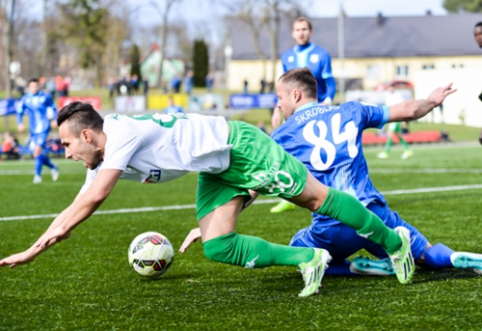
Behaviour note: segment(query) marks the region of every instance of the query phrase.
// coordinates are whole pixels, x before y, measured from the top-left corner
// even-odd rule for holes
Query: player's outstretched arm
[[[446,86],[435,89],[429,96],[426,100],[408,100],[398,104],[389,107],[390,114],[388,122],[392,122],[409,121],[415,120],[424,116],[432,110],[440,105],[445,99],[448,95],[455,93],[458,89],[452,89],[452,82]]]
[[[28,250],[8,257],[0,261],[0,267],[9,265],[12,268],[18,265],[25,264],[34,260],[41,253],[53,245],[69,237],[72,230],[79,224],[86,219],[98,208],[111,192],[122,172],[121,170],[112,170],[100,170],[89,189],[83,194],[77,196],[73,203],[56,218],[48,229]]]
[[[182,253],[184,253],[191,244],[195,242],[200,238],[201,238],[201,232],[200,228],[194,228],[196,229],[192,229],[183,242],[179,250]]]

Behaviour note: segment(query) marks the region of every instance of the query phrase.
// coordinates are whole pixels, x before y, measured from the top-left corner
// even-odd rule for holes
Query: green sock
[[[409,150],[409,146],[405,140],[400,136],[399,138],[400,142],[406,151]]]
[[[260,238],[242,235],[240,235],[235,232],[217,237],[203,243],[203,247],[205,255],[208,259],[219,262],[252,268],[261,268],[275,265],[290,266],[297,266],[301,263],[305,263],[313,259],[314,254],[314,250],[310,248],[294,247],[270,243]]]
[[[367,209],[354,197],[347,193],[329,188],[327,197],[324,203],[315,213],[329,216],[355,229],[357,233],[380,245],[390,254],[394,253],[400,248],[402,243],[398,234],[393,230],[389,228],[383,223],[379,217]]]
[[[388,155],[390,152],[390,151],[393,141],[393,140],[391,137],[389,138],[388,139],[385,146],[385,151]]]

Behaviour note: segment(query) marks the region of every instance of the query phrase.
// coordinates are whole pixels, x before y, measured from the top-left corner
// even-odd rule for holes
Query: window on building
[[[452,64],[452,67],[453,69],[464,68],[464,65],[460,63],[455,63],[457,64]]]
[[[435,69],[435,68],[434,64],[426,64],[422,66],[422,69],[425,70],[431,70]]]
[[[396,67],[396,74],[398,78],[404,78],[408,77],[408,65],[400,65]]]
[[[368,65],[366,69],[366,77],[367,79],[371,79],[378,80],[380,77],[380,66],[378,65]]]

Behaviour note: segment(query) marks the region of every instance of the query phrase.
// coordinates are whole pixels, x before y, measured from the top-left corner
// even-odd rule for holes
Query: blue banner
[[[265,94],[234,94],[230,95],[230,107],[234,109],[240,109],[261,108],[266,108],[270,109],[274,108],[277,102],[277,98],[276,94],[272,93]]]
[[[15,114],[16,112],[17,105],[19,101],[19,99],[0,99],[0,116],[11,115]]]

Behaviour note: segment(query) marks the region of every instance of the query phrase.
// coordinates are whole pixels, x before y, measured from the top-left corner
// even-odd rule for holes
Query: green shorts
[[[229,131],[228,144],[233,145],[230,154],[230,164],[228,169],[218,174],[213,174],[201,172],[198,178],[198,185],[196,202],[197,210],[197,219],[199,220],[217,208],[232,200],[235,196],[245,196],[247,201],[250,197],[248,189],[254,190],[262,195],[286,198],[292,198],[302,193],[306,184],[308,170],[301,162],[286,152],[267,135],[257,128],[244,122],[236,121],[228,121]]]
[[[388,126],[388,131],[396,133],[400,133],[401,131],[401,127],[400,122],[390,122]]]

